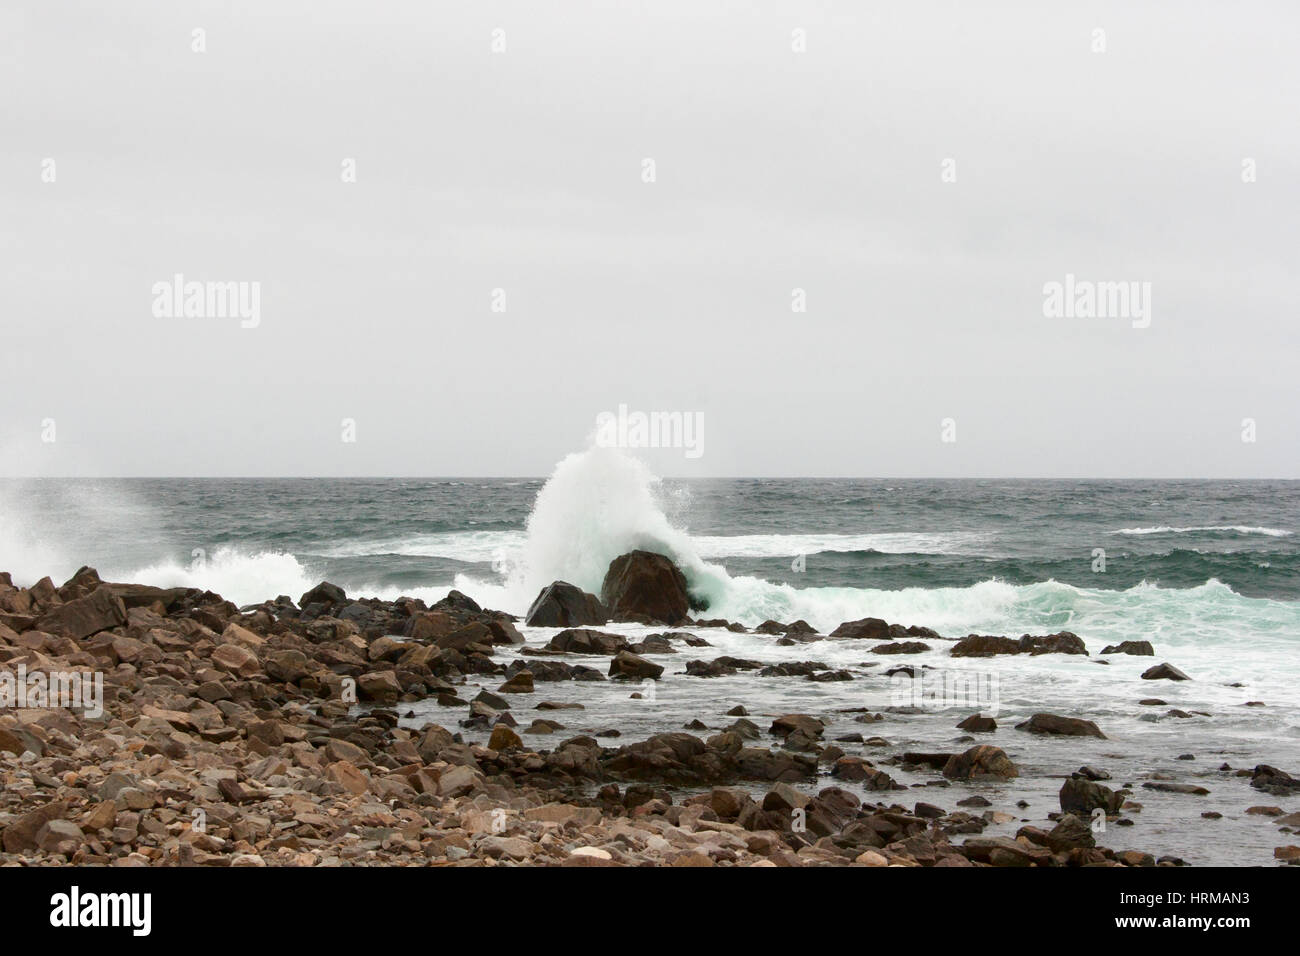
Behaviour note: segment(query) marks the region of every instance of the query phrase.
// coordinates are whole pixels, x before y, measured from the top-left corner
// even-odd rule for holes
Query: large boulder
[[[1010,779],[1018,776],[1018,769],[1002,749],[988,745],[977,745],[960,754],[954,754],[948,759],[943,768],[943,775],[950,779]]]
[[[1191,680],[1188,676],[1179,669],[1168,663],[1162,663],[1146,670],[1141,674],[1141,678],[1149,680],[1164,679],[1179,681]]]
[[[1107,645],[1100,653],[1104,655],[1115,654],[1125,654],[1137,656],[1154,656],[1154,650],[1152,644],[1148,641],[1133,641],[1125,640],[1116,645]]]
[[[1025,635],[1018,639],[999,636],[971,635],[958,641],[950,652],[953,657],[984,657],[1005,654],[1017,654],[1026,653],[1032,656],[1050,653],[1059,653],[1088,656],[1083,640],[1071,632],[1063,631],[1054,634],[1037,636]]]
[[[299,598],[299,608],[305,608],[310,604],[339,605],[346,603],[346,592],[340,587],[328,582],[322,582],[305,593]]]
[[[1090,848],[1095,846],[1095,838],[1087,821],[1073,814],[1066,813],[1060,818],[1056,825],[1046,836],[1047,846],[1054,852],[1062,852],[1077,848]]]
[[[1102,739],[1107,739],[1095,723],[1091,721],[1045,713],[1036,713],[1028,720],[1016,725],[1016,729],[1038,734],[1069,736],[1090,736]]]
[[[530,626],[565,627],[577,627],[605,624],[609,617],[608,610],[595,595],[583,591],[574,585],[561,581],[556,581],[542,590],[528,610],[525,623]]]
[[[658,680],[662,675],[665,669],[660,665],[651,662],[630,651],[623,650],[618,652],[613,659],[609,669],[609,676],[637,680],[648,678]]]
[[[984,657],[1002,654],[1016,654],[1020,653],[1019,643],[1011,638],[1001,636],[981,635],[972,634],[960,640],[952,647],[950,654],[954,657]]]
[[[1275,767],[1261,764],[1256,766],[1253,771],[1251,785],[1256,788],[1277,796],[1288,796],[1300,792],[1300,780],[1290,774]]]
[[[549,650],[567,653],[586,654],[614,655],[627,648],[628,644],[624,636],[583,628],[564,630],[553,636],[546,646]]]
[[[82,640],[99,632],[125,623],[127,619],[126,609],[121,599],[109,587],[101,585],[91,594],[56,606],[37,620],[36,629],[46,633],[77,640]]]
[[[685,576],[671,560],[662,554],[641,550],[636,550],[613,559],[603,582],[600,596],[614,620],[627,620],[658,623],[674,626],[684,624],[691,606]]]
[[[1108,814],[1118,813],[1125,797],[1105,786],[1077,774],[1065,780],[1058,795],[1062,812],[1090,815],[1092,810],[1100,808]]]
[[[888,640],[890,636],[890,628],[887,622],[879,618],[870,617],[854,621],[844,622],[831,632],[830,636],[838,638],[866,639],[881,641]]]

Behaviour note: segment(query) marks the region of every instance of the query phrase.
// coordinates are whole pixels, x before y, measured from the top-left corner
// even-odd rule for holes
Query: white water
[[[1164,526],[1125,528],[1109,532],[1112,534],[1137,536],[1167,534],[1188,534],[1214,532],[1232,532],[1243,535],[1259,535],[1271,537],[1288,537],[1293,533],[1288,530],[1254,526],[1232,525],[1213,525],[1209,526],[1174,527]]]
[[[630,549],[643,548],[664,552],[684,570],[693,593],[709,602],[706,617],[723,617],[753,626],[766,619],[807,621],[825,634],[844,621],[873,615],[897,623],[926,625],[953,637],[973,632],[1017,635],[1071,629],[1091,644],[1133,639],[1231,649],[1235,655],[1285,651],[1273,668],[1293,669],[1300,632],[1300,603],[1243,597],[1215,580],[1191,589],[1165,589],[1144,583],[1126,590],[1080,588],[1052,581],[1020,586],[994,580],[952,588],[792,587],[749,576],[733,576],[711,559],[726,557],[783,557],[839,550],[959,552],[978,544],[978,534],[788,534],[691,537],[670,515],[689,514],[689,502],[671,496],[642,462],[614,448],[593,448],[563,458],[538,494],[524,532],[487,531],[413,536],[407,539],[339,542],[326,556],[388,553],[445,556],[469,562],[490,561],[501,575],[485,581],[473,572],[424,587],[379,586],[362,581],[340,581],[351,594],[392,599],[404,593],[434,603],[455,586],[486,606],[522,614],[543,586],[561,579],[598,594],[609,561]],[[198,561],[165,560],[99,568],[105,578],[210,589],[242,605],[285,594],[295,599],[324,578],[324,569],[292,553],[223,548]],[[20,583],[32,583],[44,573],[71,575],[80,556],[26,527],[20,502],[0,500],[0,567],[13,572]],[[76,501],[93,525],[99,512],[140,527],[150,524],[147,506],[138,500],[107,500],[96,491],[93,501]],[[1114,534],[1208,531],[1197,528],[1124,528]],[[1281,536],[1279,529],[1213,525],[1213,529]]]

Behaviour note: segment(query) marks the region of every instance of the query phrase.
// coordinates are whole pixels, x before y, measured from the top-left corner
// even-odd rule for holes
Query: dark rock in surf
[[[975,733],[983,733],[996,731],[997,727],[996,721],[993,717],[988,717],[977,714],[973,714],[964,719],[955,726],[960,729]]]
[[[1167,663],[1162,663],[1146,670],[1141,675],[1142,679],[1152,680],[1165,679],[1177,681],[1181,681],[1190,680],[1189,676],[1177,668]]]
[[[1001,636],[970,635],[955,644],[950,652],[953,657],[985,657],[998,655],[1027,653],[1033,656],[1050,653],[1074,654],[1087,656],[1087,651],[1081,639],[1071,632],[1063,631],[1055,634],[1040,636],[1023,635],[1019,640]]]
[[[1058,795],[1062,812],[1088,814],[1098,807],[1108,814],[1118,813],[1125,797],[1105,786],[1081,776],[1072,776],[1064,781]]]
[[[831,637],[885,641],[890,638],[890,628],[887,622],[879,618],[868,617],[857,621],[844,622],[831,632]]]
[[[530,607],[524,622],[530,626],[578,627],[605,624],[609,618],[608,610],[595,595],[583,591],[574,585],[561,581],[556,581],[542,590]]]
[[[608,672],[611,677],[636,680],[645,679],[658,679],[662,676],[664,668],[660,665],[651,662],[629,651],[624,650],[616,654],[612,661]]]
[[[346,603],[346,593],[342,588],[328,582],[322,582],[303,594],[299,601],[299,608],[305,608],[311,604],[340,605]]]
[[[1107,739],[1094,722],[1082,719],[1066,717],[1045,713],[1033,714],[1029,720],[1016,725],[1016,729],[1038,734],[1065,736],[1090,736],[1102,739]]]
[[[613,655],[627,648],[627,640],[620,635],[586,629],[568,629],[553,636],[546,646],[551,650],[569,653],[586,654]]]
[[[929,644],[915,641],[904,641],[881,644],[871,648],[871,653],[882,654],[914,654],[926,652],[932,649]]]
[[[1124,654],[1136,656],[1154,656],[1154,649],[1149,641],[1124,641],[1116,645],[1107,645],[1100,653],[1104,655],[1115,654]]]
[[[1279,796],[1285,796],[1300,792],[1300,780],[1277,768],[1267,765],[1258,765],[1253,770],[1251,782],[1251,787]]]
[[[642,550],[636,550],[615,558],[610,564],[601,589],[601,599],[608,609],[613,620],[643,621],[674,626],[685,624],[692,606],[685,577],[679,568],[665,555]]]
[[[980,745],[971,748],[961,754],[953,754],[945,764],[942,771],[945,777],[951,779],[974,780],[993,778],[1002,779],[1010,779],[1019,776],[1018,769],[1002,749],[988,745]]]

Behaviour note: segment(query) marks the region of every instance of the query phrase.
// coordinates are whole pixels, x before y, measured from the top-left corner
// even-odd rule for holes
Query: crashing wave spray
[[[730,581],[723,568],[705,563],[700,557],[689,535],[672,525],[659,504],[660,482],[642,462],[614,448],[595,447],[563,458],[535,500],[528,522],[526,543],[509,576],[511,593],[516,602],[532,600],[541,588],[558,579],[598,594],[610,561],[621,554],[638,548],[665,553],[685,572],[693,593],[709,601],[720,597]]]

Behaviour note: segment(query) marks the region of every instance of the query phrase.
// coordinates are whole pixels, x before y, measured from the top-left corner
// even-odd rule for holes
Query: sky
[[[0,476],[547,475],[563,456],[588,444],[601,413],[677,412],[699,425],[693,446],[644,451],[655,471],[678,476],[1300,477],[1299,284],[1300,137],[1295,3],[819,3],[656,0],[644,3],[427,2],[85,3],[7,0],[0,20]],[[185,282],[257,284],[257,315],[218,304],[172,315],[166,290],[179,273]],[[1052,310],[1047,288],[1126,289],[1133,297],[1111,309]]]

